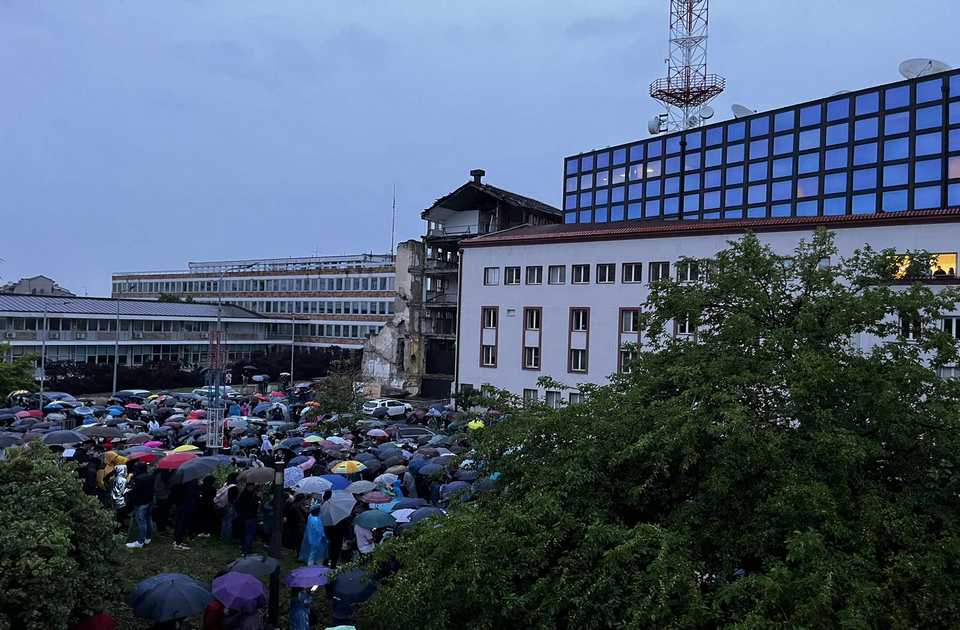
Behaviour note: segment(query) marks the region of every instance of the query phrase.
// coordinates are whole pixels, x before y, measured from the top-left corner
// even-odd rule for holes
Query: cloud
[[[658,24],[657,20],[663,23],[663,32],[665,38],[667,26],[663,16],[652,12],[639,12],[625,16],[592,16],[577,20],[569,24],[564,32],[568,37],[581,40],[599,38],[635,37],[640,33],[649,32],[652,24]]]

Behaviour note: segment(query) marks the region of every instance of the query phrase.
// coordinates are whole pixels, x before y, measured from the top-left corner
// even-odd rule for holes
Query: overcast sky
[[[397,187],[398,241],[421,234],[420,210],[467,180],[470,168],[486,168],[488,182],[560,206],[562,157],[580,151],[646,137],[646,120],[658,109],[648,96],[648,83],[664,73],[669,0],[486,0],[482,2],[415,0],[0,0],[0,214],[3,220],[0,280],[45,273],[79,294],[107,295],[112,271],[182,268],[191,260],[346,254],[389,249],[391,192]],[[727,78],[727,91],[714,105],[724,118],[735,101],[760,110],[898,79],[896,64],[905,57],[930,56],[960,66],[953,0],[716,0],[712,1],[709,68]]]

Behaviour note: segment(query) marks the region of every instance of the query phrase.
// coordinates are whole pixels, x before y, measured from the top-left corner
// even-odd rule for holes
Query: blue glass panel
[[[916,135],[914,147],[916,156],[921,156],[937,154],[942,152],[942,135],[939,133],[930,133],[922,135]]]
[[[869,92],[871,93],[862,94],[856,97],[856,114],[860,115],[873,113],[878,111],[879,107],[879,92]]]
[[[771,198],[772,201],[779,201],[791,199],[792,189],[792,183],[789,179],[784,181],[776,181],[772,183]]]
[[[723,219],[738,219],[742,218],[743,212],[741,208],[725,209],[723,215]]]
[[[766,179],[768,174],[768,166],[766,160],[761,162],[754,162],[749,164],[749,180],[754,181]]]
[[[589,210],[579,211],[579,223],[593,223],[592,211]]]
[[[715,169],[704,172],[704,188],[720,187],[721,183],[721,169]]]
[[[937,159],[917,161],[914,166],[914,181],[918,183],[938,181],[942,180],[942,159]]]
[[[801,154],[798,158],[798,173],[802,174],[814,172],[820,170],[820,156],[819,152]]]
[[[874,138],[878,135],[878,118],[874,116],[856,121],[855,126],[855,140],[862,140]]]
[[[744,139],[745,130],[745,126],[744,122],[735,122],[737,123],[732,123],[727,126],[727,141],[730,142]]]
[[[824,182],[823,186],[825,194],[830,194],[846,192],[847,186],[847,177],[846,173],[836,173],[834,174],[829,174],[824,176]]]
[[[768,140],[766,139],[752,141],[750,144],[750,159],[754,159],[767,157],[768,153]]]
[[[696,221],[700,219],[699,211],[695,211],[695,212],[689,214],[685,214],[683,218],[687,221]]]
[[[646,183],[645,198],[655,197],[659,197],[661,193],[661,179],[654,179],[652,180],[648,180]]]
[[[914,209],[924,209],[939,208],[941,205],[941,186],[933,186],[917,187],[914,191]]]
[[[725,189],[725,206],[734,206],[741,205],[743,201],[743,190],[740,186],[735,188],[729,188]]]
[[[834,149],[825,152],[825,167],[827,170],[839,168],[846,168],[848,165],[848,151],[846,147],[842,148]]]
[[[624,218],[624,205],[615,205],[611,207],[610,216],[610,221],[622,221]]]
[[[723,127],[718,126],[706,130],[706,146],[714,146],[722,143],[723,139]]]
[[[579,164],[578,158],[573,158],[566,161],[565,174],[570,175],[577,173]]]
[[[704,220],[714,220],[720,218],[720,214],[719,210],[714,212],[704,212],[703,217]]]
[[[659,199],[655,199],[653,200],[649,200],[645,202],[645,208],[644,217],[652,217],[659,216],[661,212],[661,203]]]
[[[906,159],[909,155],[909,138],[897,138],[899,139],[888,140],[884,142],[884,160],[889,161],[902,159]]]
[[[952,156],[948,158],[947,173],[947,177],[950,179],[960,179],[960,156]]]
[[[593,173],[589,173],[580,176],[580,189],[583,190],[588,189],[593,187]]]
[[[901,112],[885,116],[884,121],[884,134],[888,136],[901,133],[906,133],[910,129],[909,112]]]
[[[566,195],[564,203],[564,209],[569,210],[575,209],[577,206],[577,195]]]
[[[916,109],[916,130],[935,128],[942,126],[942,108],[939,104],[934,106]]]
[[[948,113],[949,124],[952,125],[960,124],[960,101],[956,101],[949,104],[949,115]]]
[[[853,165],[860,165],[874,163],[877,161],[877,143],[866,143],[868,144],[856,145],[854,149]]]
[[[600,171],[595,171],[595,186],[598,187],[605,186],[609,185],[610,179],[609,170],[604,170]]]
[[[849,128],[847,123],[842,123],[829,126],[826,131],[826,145],[832,145],[846,143],[849,138]]]
[[[595,190],[594,205],[606,204],[608,200],[608,189],[603,188]]]
[[[702,146],[702,142],[703,132],[699,130],[698,131],[688,132],[685,137],[686,147],[686,151],[698,149]]]
[[[722,148],[717,148],[706,151],[705,156],[705,167],[717,166],[721,164],[722,160]]]
[[[643,183],[634,183],[629,186],[629,199],[632,200],[641,199],[643,192]]]
[[[949,96],[952,98],[960,96],[960,74],[955,74],[950,77],[949,82]]]
[[[646,168],[645,170],[647,178],[656,177],[660,177],[663,173],[663,161],[658,159],[646,162]]]
[[[644,159],[644,144],[635,144],[630,147],[630,153],[629,151],[630,161],[633,162],[640,161]]]
[[[611,189],[611,201],[614,203],[623,202],[625,193],[625,186],[616,186]]]
[[[630,181],[635,181],[644,179],[645,173],[645,168],[642,163],[632,164],[629,168],[628,174]]]
[[[625,167],[620,167],[618,168],[614,168],[612,172],[612,184],[620,184],[626,182],[626,171]]]
[[[580,195],[580,204],[579,204],[581,208],[591,206],[593,197],[591,192],[581,192]]]
[[[897,191],[887,191],[882,194],[882,210],[885,212],[896,212],[906,210],[908,202],[908,194],[906,190],[901,190]]]
[[[813,105],[811,106],[805,107],[800,110],[800,126],[803,127],[818,124],[821,122],[821,105]]]
[[[877,187],[877,169],[875,168],[853,170],[853,189],[854,191],[873,189]]]
[[[761,117],[755,118],[750,121],[750,136],[753,138],[768,135],[770,128],[770,118],[766,115]]]
[[[668,158],[665,161],[665,173],[669,175],[670,174],[675,174],[680,172],[680,156]]]
[[[781,158],[773,161],[772,176],[776,178],[791,176],[793,173],[793,158]]]
[[[691,171],[701,169],[701,158],[702,154],[698,151],[685,154],[684,169],[686,171]]]
[[[565,179],[565,192],[576,192],[578,185],[578,177],[570,177]]]
[[[950,130],[949,135],[949,151],[960,151],[960,129],[956,129],[954,130]]]
[[[681,148],[680,137],[679,135],[674,135],[674,136],[666,138],[666,154],[669,155],[679,153]]]
[[[852,210],[853,214],[872,214],[876,212],[876,194],[864,194],[854,196],[852,202]]]
[[[765,184],[749,186],[748,191],[748,203],[754,204],[755,203],[765,203],[767,199],[767,188]]]
[[[658,157],[662,154],[663,146],[663,139],[659,139],[647,143],[646,148],[646,153],[648,158]]]
[[[700,194],[689,194],[684,196],[683,201],[683,205],[684,211],[700,211]]]
[[[949,206],[960,206],[960,184],[952,184],[948,186],[948,197],[947,202]]]
[[[820,128],[801,132],[799,138],[799,151],[816,148],[820,146]]]
[[[734,144],[732,145],[728,145],[726,149],[726,163],[730,164],[743,161],[744,157],[744,144]]]
[[[594,223],[606,223],[608,219],[608,211],[606,207],[601,208],[597,208],[595,212]]]
[[[596,168],[605,168],[609,167],[610,155],[609,151],[605,151],[596,154]]]
[[[581,158],[581,171],[588,171],[594,169],[594,159],[593,155],[586,155]]]
[[[943,93],[942,88],[943,82],[942,78],[937,78],[918,83],[916,89],[916,95],[917,103],[923,103],[943,99]]]
[[[743,183],[743,166],[737,166],[735,167],[728,167],[726,170],[726,181],[727,185],[734,184],[739,184]]]
[[[846,197],[835,197],[833,198],[824,199],[824,215],[831,216],[843,215],[846,214],[846,208],[847,204]]]
[[[621,148],[614,150],[613,155],[613,165],[618,166],[624,164],[626,161],[626,148]]]
[[[905,185],[908,183],[908,164],[884,165],[883,172],[883,184],[885,187]]]
[[[819,204],[817,200],[810,200],[810,201],[797,202],[796,212],[796,216],[817,216],[818,214]]]
[[[776,217],[785,217],[790,216],[790,204],[780,204],[772,207],[771,212],[771,216]],[[748,209],[748,218],[765,218],[767,214],[766,208],[762,207],[753,207]]]
[[[679,197],[669,197],[664,200],[663,209],[664,215],[674,215],[678,213],[679,209]]]
[[[781,112],[775,115],[775,124],[774,122],[775,131],[785,131],[794,129],[796,124],[795,122],[796,114],[795,110],[791,110],[789,111]]]
[[[814,196],[819,194],[819,178],[815,176],[814,177],[800,178],[797,182],[797,197],[807,197]]]
[[[642,217],[642,203],[633,203],[628,205],[627,212],[627,219],[638,219]]]
[[[899,86],[901,87],[890,88],[885,91],[885,109],[888,110],[909,106],[910,102],[910,93],[909,86]]]
[[[679,188],[680,182],[679,177],[670,177],[665,179],[664,188],[664,193],[667,195],[674,194],[679,192]]]
[[[774,137],[773,150],[774,155],[783,155],[792,152],[794,144],[795,134],[791,133],[789,134],[780,135]]]
[[[838,100],[831,101],[827,103],[827,121],[834,121],[847,118],[849,117],[849,107],[850,99],[846,97]]]
[[[577,212],[566,212],[564,215],[564,224],[571,224],[576,223],[577,217]]]
[[[719,208],[721,203],[721,195],[720,191],[712,191],[704,194],[703,203],[703,208],[706,210],[710,210]]]
[[[700,173],[692,173],[684,176],[684,191],[692,191],[699,190],[700,184]]]

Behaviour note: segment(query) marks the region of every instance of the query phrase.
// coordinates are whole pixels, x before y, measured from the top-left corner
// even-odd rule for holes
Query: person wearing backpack
[[[221,524],[220,537],[223,542],[231,542],[233,537],[233,526],[237,515],[236,510],[236,501],[239,494],[239,490],[237,486],[238,473],[233,472],[229,474],[225,483],[217,492],[214,499],[214,505],[221,510]]]

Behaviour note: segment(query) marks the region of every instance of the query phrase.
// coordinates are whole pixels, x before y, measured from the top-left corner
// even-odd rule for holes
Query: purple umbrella
[[[300,567],[295,569],[285,576],[285,582],[289,587],[306,588],[326,585],[333,570],[326,567],[315,566],[313,567]]]
[[[212,588],[213,595],[228,608],[245,612],[252,612],[267,605],[267,592],[262,582],[257,578],[249,574],[232,571],[213,579]]]

